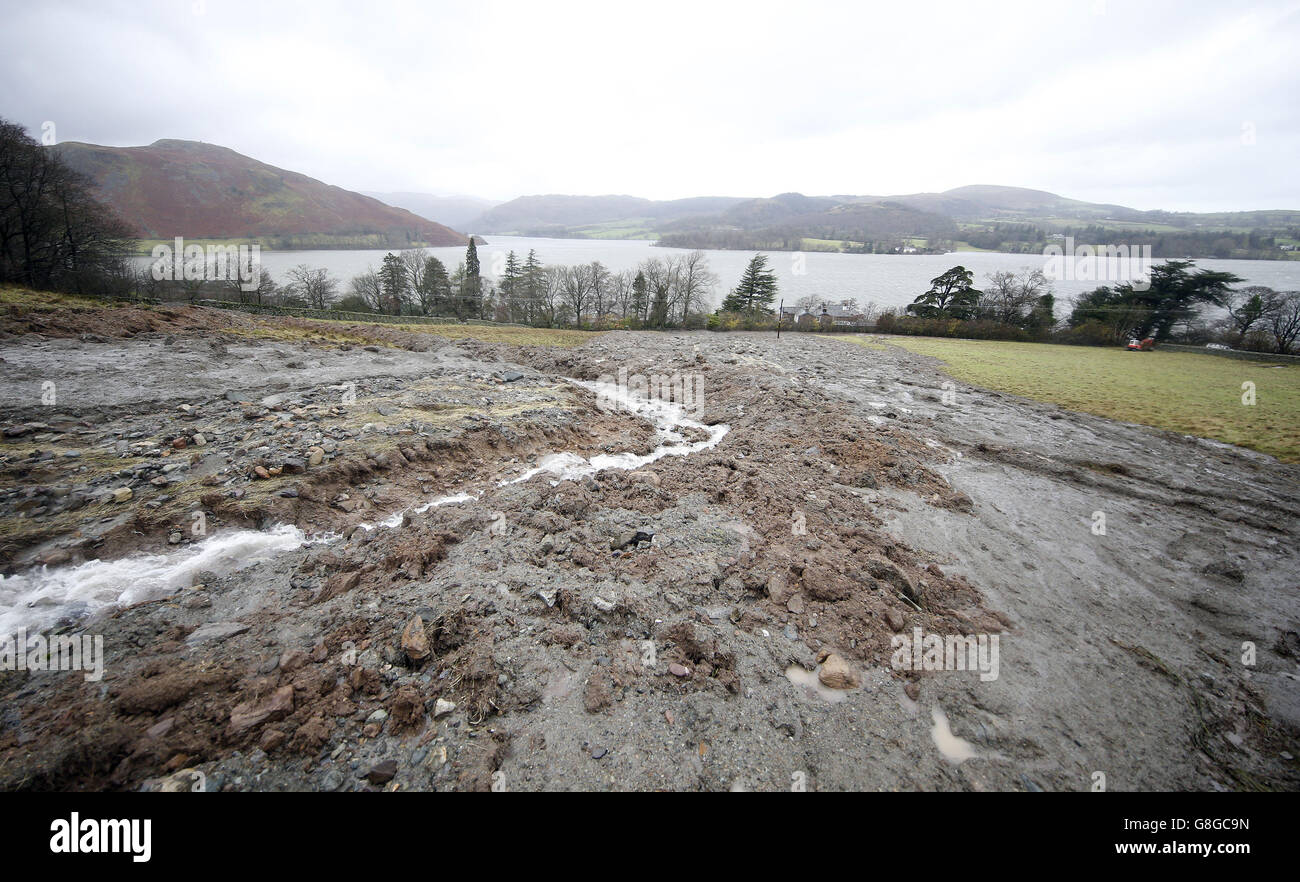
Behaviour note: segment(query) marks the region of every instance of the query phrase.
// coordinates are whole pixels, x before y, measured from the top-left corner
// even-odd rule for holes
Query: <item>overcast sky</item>
[[[1300,208],[1300,2],[1025,2],[818,3],[604,2],[305,3],[206,1],[53,3],[0,1],[0,116],[25,124],[34,135],[50,120],[58,139],[126,146],[167,138],[203,140],[351,189],[475,194],[500,199],[535,193],[625,193],[659,199],[699,195],[891,194],[942,190],[971,183],[1034,187],[1092,201],[1181,210]]]

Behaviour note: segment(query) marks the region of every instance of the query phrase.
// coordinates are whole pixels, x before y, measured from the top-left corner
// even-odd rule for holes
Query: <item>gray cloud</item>
[[[166,3],[7,4],[0,41],[0,114],[34,130],[53,120],[59,138],[129,146],[168,137],[204,140],[353,189],[464,192],[504,198],[527,193],[629,193],[659,198],[706,194],[765,195],[780,192],[889,194],[986,182],[1030,186],[1089,200],[1184,210],[1300,207],[1300,120],[1294,47],[1300,44],[1300,3],[1123,2],[866,4],[558,3],[314,3],[302,5],[188,0]]]

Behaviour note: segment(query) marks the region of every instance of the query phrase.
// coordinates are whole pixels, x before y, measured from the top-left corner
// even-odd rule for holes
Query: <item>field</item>
[[[943,361],[952,377],[972,384],[1056,404],[1069,409],[1244,446],[1272,455],[1284,462],[1300,462],[1300,365],[1275,366],[1208,355],[1170,352],[1133,353],[1124,350],[1025,343],[893,337],[886,342]],[[1243,405],[1243,383],[1254,383],[1256,404]],[[869,343],[872,338],[857,338],[854,342]]]

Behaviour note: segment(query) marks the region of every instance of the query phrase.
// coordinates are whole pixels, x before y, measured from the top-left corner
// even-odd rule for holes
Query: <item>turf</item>
[[[1109,348],[911,337],[849,338],[860,344],[883,341],[942,361],[952,377],[975,385],[1056,404],[1064,408],[1243,446],[1275,456],[1283,462],[1300,462],[1300,365],[1273,366],[1266,362],[1246,361],[1212,355],[1166,351],[1142,353]],[[1254,383],[1255,405],[1243,404],[1243,383]]]

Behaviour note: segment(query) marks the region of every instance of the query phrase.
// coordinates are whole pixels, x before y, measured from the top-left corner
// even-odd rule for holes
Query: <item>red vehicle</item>
[[[1153,337],[1148,337],[1140,341],[1135,338],[1129,341],[1126,348],[1131,351],[1152,351],[1155,347],[1155,342]]]

